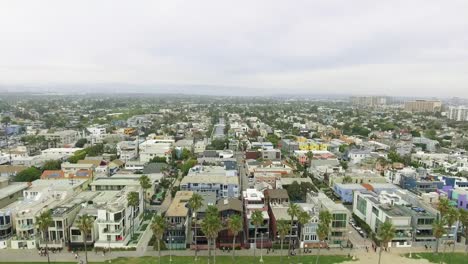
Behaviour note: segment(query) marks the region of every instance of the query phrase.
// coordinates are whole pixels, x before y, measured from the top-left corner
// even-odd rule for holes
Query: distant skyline
[[[241,1],[118,1],[114,0],[90,1],[86,0],[74,1],[47,0],[37,1],[0,1],[0,92],[30,91],[43,92],[64,89],[66,93],[101,92],[170,92],[191,94],[235,95],[239,93],[258,95],[296,94],[377,95],[419,97],[468,97],[468,0],[441,0],[387,1],[355,0]]]

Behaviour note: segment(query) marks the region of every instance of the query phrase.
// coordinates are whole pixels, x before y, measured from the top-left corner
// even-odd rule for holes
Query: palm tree
[[[87,246],[87,238],[92,229],[94,224],[94,220],[90,215],[86,214],[85,214],[78,217],[78,222],[77,226],[81,232],[83,237],[83,241],[85,250],[85,257],[86,263],[88,263]]]
[[[460,208],[459,211],[459,215],[460,215],[459,219],[461,224],[463,227],[464,234],[465,240],[465,253],[468,254],[468,211],[464,209]]]
[[[332,222],[332,217],[331,213],[327,210],[324,210],[319,213],[319,222],[324,223],[326,225],[328,232],[326,235],[327,238],[330,230],[331,220]]]
[[[47,232],[49,227],[52,223],[52,217],[51,212],[52,211],[48,210],[47,211],[43,211],[39,216],[36,216],[35,220],[37,229],[41,231],[45,244],[45,252],[47,256],[48,262],[50,264],[50,260],[48,250],[48,237]]]
[[[232,248],[233,252],[232,255],[232,259],[234,262],[235,254],[235,245],[236,237],[243,227],[242,219],[240,215],[234,214],[229,219],[227,223],[228,229],[232,232],[233,236],[233,244]]]
[[[257,210],[253,212],[251,216],[251,220],[254,226],[255,226],[254,237],[254,257],[256,257],[257,238],[257,235],[258,227],[262,226],[264,221],[263,213],[261,210]]]
[[[307,212],[303,211],[301,211],[297,217],[299,222],[301,226],[301,229],[299,239],[299,244],[301,240],[303,238],[303,234],[304,226],[311,220],[311,216]],[[301,251],[301,256],[303,255],[302,252],[304,251]]]
[[[440,198],[439,201],[437,208],[439,211],[442,219],[443,218],[444,218],[446,214],[449,210],[450,208],[450,204],[448,199],[444,198]]]
[[[381,256],[383,247],[388,248],[388,243],[394,238],[396,230],[392,223],[388,221],[385,221],[379,228],[377,236],[380,242],[379,260],[379,264],[381,263]]]
[[[130,192],[127,197],[127,199],[128,205],[132,207],[132,236],[134,233],[134,221],[135,217],[134,212],[135,214],[135,209],[139,204],[139,196],[137,192]]]
[[[435,221],[434,222],[432,226],[433,228],[433,234],[436,239],[436,243],[435,252],[437,255],[438,253],[440,238],[445,234],[446,230],[444,226],[445,225],[444,220],[441,220],[439,219]]]
[[[144,193],[143,198],[143,212],[146,213],[145,210],[146,209],[145,206],[147,199],[147,193],[146,191],[152,187],[151,181],[147,175],[142,175],[139,179],[140,185],[143,190]]]
[[[284,220],[281,220],[277,222],[277,231],[280,238],[281,244],[280,259],[280,263],[282,263],[283,253],[283,246],[284,240],[290,229],[290,223]]]
[[[291,217],[290,237],[289,244],[289,248],[287,249],[291,250],[291,248],[293,240],[293,236],[292,231],[293,233],[294,218],[298,216],[301,211],[298,205],[293,203],[290,203],[290,205],[288,209],[287,210],[288,215]]]
[[[194,193],[190,199],[189,198],[188,204],[191,211],[193,217],[195,217],[194,235],[195,249],[195,260],[197,260],[197,221],[196,212],[202,207],[203,203],[203,198],[200,194],[196,193]],[[194,213],[196,215],[194,216],[193,215]]]
[[[328,225],[324,222],[320,222],[316,231],[317,235],[319,239],[319,243],[326,240],[327,237],[329,232],[329,225]],[[316,259],[316,264],[318,264],[318,262],[320,254],[321,244],[319,244],[319,248],[318,253]]]
[[[202,223],[202,230],[206,237],[207,237],[209,254],[208,259],[208,263],[210,263],[211,253],[211,243],[215,241],[218,235],[218,233],[221,229],[222,228],[222,224],[218,214],[214,214],[214,212],[218,209],[214,206],[211,205],[207,207],[207,212],[204,219]],[[214,259],[214,263],[216,263],[216,258],[214,255],[213,261]],[[215,255],[216,253],[216,244],[215,246]]]
[[[449,236],[451,232],[453,224],[458,221],[458,220],[460,216],[459,212],[456,208],[452,207],[450,207],[445,216],[446,222],[448,226],[447,235]],[[454,237],[453,252],[455,248],[455,246],[456,240]],[[444,244],[444,254],[445,252],[446,247]]]
[[[164,232],[166,228],[166,222],[164,218],[162,216],[158,215],[154,217],[151,224],[151,229],[157,241],[158,253],[158,259],[159,257],[158,263],[162,263],[161,260],[161,255],[160,242],[163,237]]]

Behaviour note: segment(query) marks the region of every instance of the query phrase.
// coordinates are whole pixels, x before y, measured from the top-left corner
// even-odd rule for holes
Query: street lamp
[[[261,255],[260,262],[263,263],[263,231],[261,234]]]
[[[174,240],[171,235],[172,234],[169,234],[169,238],[168,239],[169,244],[170,260],[168,261],[172,262],[172,243]]]

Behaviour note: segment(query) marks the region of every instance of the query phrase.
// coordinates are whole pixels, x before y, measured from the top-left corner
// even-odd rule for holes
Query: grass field
[[[161,263],[159,263],[157,257],[124,258],[119,258],[112,260],[111,264],[170,264],[169,257],[161,257]],[[194,262],[194,256],[172,257],[172,264],[207,264],[207,257],[199,257],[198,261]],[[350,259],[344,256],[320,256],[319,261],[320,264],[325,264],[340,263]],[[259,259],[257,256],[256,260],[252,257],[241,256],[236,258],[236,264],[251,263],[259,263]],[[267,256],[263,258],[265,264],[280,264],[280,256],[271,257],[273,256]],[[220,256],[216,258],[216,264],[233,264],[231,257],[225,256]],[[316,256],[304,256],[301,260],[299,256],[297,261],[306,264],[315,264]],[[287,257],[283,257],[283,264],[296,263],[294,257],[288,260]],[[76,264],[76,262],[50,262],[56,264]],[[90,262],[90,264],[101,264],[108,263],[110,262]],[[28,262],[35,264],[45,264],[48,262]],[[0,262],[0,263],[17,264],[20,262]]]
[[[458,264],[463,264],[468,263],[467,255],[463,253],[438,253],[440,254],[428,253],[425,252],[421,253],[413,253],[411,258],[414,259],[426,259],[431,262],[435,263],[439,263],[441,260],[443,263]],[[409,254],[404,255],[409,258]]]

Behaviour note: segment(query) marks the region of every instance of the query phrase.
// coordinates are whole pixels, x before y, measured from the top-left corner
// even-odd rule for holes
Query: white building
[[[468,107],[466,106],[450,106],[449,109],[448,118],[452,120],[461,121],[468,121]]]

